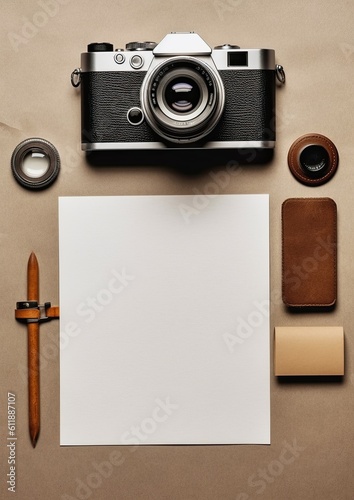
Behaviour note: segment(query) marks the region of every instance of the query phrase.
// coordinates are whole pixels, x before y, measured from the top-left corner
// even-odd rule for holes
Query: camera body
[[[132,42],[127,44],[125,50],[119,49],[114,51],[112,43],[93,43],[88,46],[88,52],[81,54],[81,68],[77,72],[81,86],[82,138],[82,149],[86,151],[130,149],[239,148],[273,148],[275,144],[275,87],[276,71],[274,49],[243,49],[227,44],[211,49],[200,36],[194,33],[170,33],[158,44],[151,42]]]

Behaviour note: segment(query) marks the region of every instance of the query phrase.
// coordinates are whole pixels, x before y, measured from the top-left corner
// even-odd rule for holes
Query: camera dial
[[[106,42],[93,42],[95,43],[90,43],[87,48],[87,51],[90,52],[100,52],[113,51],[113,44]]]
[[[126,49],[127,51],[152,50],[156,47],[157,43],[149,41],[142,42],[138,42],[136,41],[134,42],[130,42],[126,44]]]

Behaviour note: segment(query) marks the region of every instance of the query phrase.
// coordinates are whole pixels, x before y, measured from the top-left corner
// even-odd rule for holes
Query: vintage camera
[[[132,42],[127,44],[125,49],[114,50],[111,43],[90,43],[87,52],[81,55],[81,67],[72,73],[73,86],[81,85],[82,137],[82,149],[86,151],[97,150],[179,148],[273,148],[275,144],[275,96],[276,78],[283,82],[285,77],[282,67],[275,64],[275,52],[270,49],[241,49],[237,46],[225,44],[211,49],[197,33],[170,33],[158,44],[151,42]]]

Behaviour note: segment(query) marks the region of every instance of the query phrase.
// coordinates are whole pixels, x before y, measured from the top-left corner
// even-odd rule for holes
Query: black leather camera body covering
[[[82,143],[115,143],[119,142],[128,144],[138,142],[154,142],[162,140],[145,121],[138,126],[131,126],[127,120],[127,111],[133,107],[141,107],[140,96],[140,91],[146,72],[86,72],[82,74],[81,90],[82,132]],[[224,85],[226,95],[224,112],[219,122],[206,140],[219,141],[275,141],[275,73],[271,70],[254,70],[238,71],[221,70],[220,75]]]

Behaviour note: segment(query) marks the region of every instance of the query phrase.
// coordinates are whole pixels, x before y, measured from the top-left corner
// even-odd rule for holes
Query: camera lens
[[[314,177],[322,176],[324,171],[328,169],[329,160],[329,156],[326,150],[323,146],[317,145],[312,145],[305,147],[301,153],[299,158],[301,166],[306,173]]]
[[[194,142],[201,139],[211,132],[218,122],[222,114],[224,107],[225,96],[223,84],[218,72],[208,65],[192,57],[176,57],[166,60],[155,68],[152,72],[146,75],[141,90],[141,99],[143,111],[147,122],[157,134],[170,141],[177,143]]]
[[[167,105],[174,111],[181,113],[186,113],[195,109],[200,102],[201,96],[199,85],[195,81],[190,78],[179,77],[171,81],[167,86],[165,92],[165,100]]]

